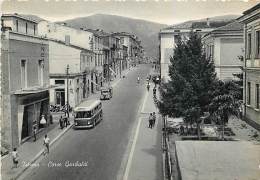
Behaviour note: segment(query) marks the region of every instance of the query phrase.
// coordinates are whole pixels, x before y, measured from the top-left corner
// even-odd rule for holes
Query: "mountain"
[[[77,18],[64,21],[62,21],[68,24],[69,26],[77,28],[84,27],[92,29],[101,29],[105,31],[106,32],[128,32],[133,34],[137,36],[141,41],[141,43],[145,50],[148,56],[157,57],[158,57],[158,50],[159,52],[158,45],[159,45],[158,36],[159,30],[168,26],[166,25],[143,20],[124,17],[120,16],[103,14],[96,14],[90,16]],[[57,22],[60,23],[62,22]]]

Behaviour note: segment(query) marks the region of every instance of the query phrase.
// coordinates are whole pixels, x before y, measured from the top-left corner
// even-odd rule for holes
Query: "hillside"
[[[128,32],[137,35],[142,42],[142,44],[148,56],[158,56],[158,44],[159,46],[158,37],[158,32],[163,28],[167,27],[168,26],[164,24],[160,24],[143,20],[136,19],[124,17],[113,15],[100,14],[96,14],[91,16],[78,18],[73,19],[64,21],[65,22],[69,25],[77,28],[84,27],[94,29],[102,29],[107,32]]]

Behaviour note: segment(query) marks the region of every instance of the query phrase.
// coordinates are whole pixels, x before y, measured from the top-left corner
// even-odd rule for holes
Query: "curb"
[[[72,124],[63,131],[56,137],[50,142],[50,147],[60,138],[70,129],[72,128],[73,124]],[[30,162],[31,165],[33,163],[42,156],[44,152],[44,149],[43,149],[37,154],[36,155]],[[26,166],[25,168],[20,171],[22,172],[20,172],[13,178],[10,179],[18,179],[29,167],[30,169],[30,166]]]

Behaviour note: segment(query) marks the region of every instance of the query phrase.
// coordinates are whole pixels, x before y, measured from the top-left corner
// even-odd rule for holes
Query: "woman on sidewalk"
[[[18,157],[18,153],[16,148],[14,148],[12,153],[12,157],[14,166],[14,168],[16,168],[18,167],[18,162],[19,158]]]
[[[44,155],[47,153],[49,153],[49,146],[50,140],[48,136],[47,135],[46,133],[44,140],[44,144],[43,144],[46,148],[46,152],[45,150]]]

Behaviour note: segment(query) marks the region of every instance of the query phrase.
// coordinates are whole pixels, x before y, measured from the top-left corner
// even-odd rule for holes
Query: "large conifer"
[[[189,38],[186,42],[182,41],[178,42],[174,50],[173,55],[170,60],[171,64],[169,67],[169,73],[170,79],[167,83],[163,83],[160,90],[161,94],[161,100],[159,103],[159,108],[160,112],[164,115],[168,115],[172,117],[183,117],[189,123],[193,123],[190,112],[194,113],[194,108],[198,110],[201,114],[206,111],[208,111],[208,106],[211,101],[213,97],[214,85],[216,81],[216,75],[214,69],[214,64],[211,60],[206,58],[203,52],[202,46],[201,39],[196,33],[191,33]]]

